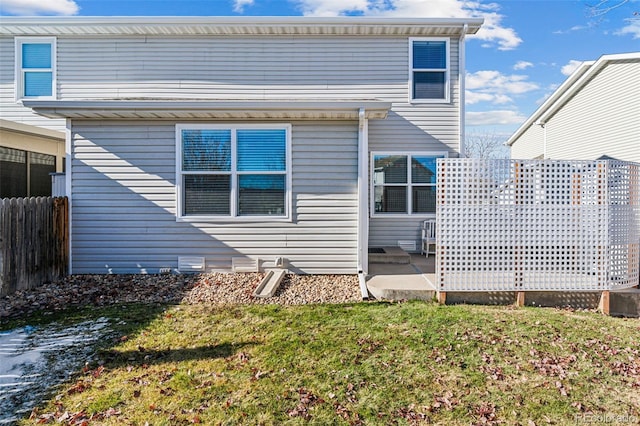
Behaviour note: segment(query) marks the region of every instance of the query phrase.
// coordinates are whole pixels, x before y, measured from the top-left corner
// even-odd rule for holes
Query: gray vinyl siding
[[[406,100],[408,38],[336,37],[261,37],[257,38],[245,37],[176,37],[170,38],[150,37],[74,39],[60,38],[58,42],[59,94],[61,99],[166,98],[195,99],[245,99],[374,98]]]
[[[42,127],[53,130],[60,131],[65,131],[65,119],[50,119],[35,114],[31,109],[23,107],[21,103],[16,101],[15,84],[15,47],[14,38],[6,37],[0,37],[0,118],[20,123]]]
[[[371,151],[445,151],[458,156],[460,127],[459,43],[457,37],[450,40],[450,103],[409,103],[409,38],[405,36],[321,36],[291,37],[287,36],[173,37],[57,37],[57,94],[59,100],[140,99],[213,99],[217,100],[248,99],[377,99],[393,102],[388,119],[369,121],[369,145]],[[168,136],[157,137],[155,127],[142,131],[135,122],[121,122],[122,129],[109,125],[118,132],[136,132],[137,146],[124,141],[118,149],[140,163],[152,177],[133,176],[122,181],[130,190],[118,190],[125,206],[137,199],[136,211],[120,206],[116,194],[105,200],[112,204],[106,212],[95,206],[87,207],[87,198],[79,197],[79,223],[74,223],[74,233],[79,229],[79,240],[74,242],[74,272],[108,271],[106,258],[113,264],[117,253],[129,253],[125,250],[112,250],[114,242],[95,253],[92,239],[105,220],[110,230],[115,222],[129,227],[127,218],[117,219],[116,213],[132,211],[144,217],[128,230],[142,229],[148,241],[162,240],[148,248],[148,268],[152,269],[174,261],[177,254],[190,255],[190,243],[204,245],[215,235],[219,244],[206,256],[212,263],[227,259],[233,250],[263,256],[278,254],[286,248],[303,271],[355,271],[355,179],[342,181],[343,173],[328,174],[323,170],[304,167],[294,172],[293,179],[297,193],[293,211],[305,225],[293,227],[291,239],[303,229],[317,229],[307,224],[307,218],[317,227],[326,226],[336,232],[336,239],[323,240],[318,236],[317,247],[334,245],[335,254],[329,246],[322,249],[293,247],[294,241],[283,242],[279,231],[254,240],[255,247],[274,245],[251,253],[251,224],[222,225],[214,232],[208,224],[175,224],[164,227],[173,210],[161,207],[150,213],[150,207],[175,203],[167,198],[173,171],[168,169],[166,161],[175,161],[173,149],[167,151]],[[333,135],[314,135],[319,146],[297,145],[294,132],[294,156],[300,164],[320,162],[335,172],[335,166],[356,159],[356,147],[351,142],[347,147],[332,145]],[[419,240],[418,228],[424,216],[407,216],[393,219],[373,216],[370,221],[370,245],[396,245],[398,240]],[[112,179],[99,178],[75,158],[73,195],[116,190]],[[173,228],[190,236],[181,240],[185,247],[162,258],[156,251],[171,244],[165,240]],[[88,155],[83,149],[93,149],[92,155],[109,160],[110,154],[90,145],[78,145],[78,155]],[[16,111],[10,113],[23,121],[35,117],[30,111],[17,107],[11,98]],[[3,55],[2,68],[10,58],[11,76],[13,72],[13,38],[8,43],[11,54]],[[319,191],[319,198],[313,198],[319,182],[324,182],[337,192]],[[157,204],[138,196],[138,191],[145,191],[159,199]],[[139,269],[132,260],[127,266],[118,264],[118,271]],[[133,254],[145,250],[133,236]],[[5,109],[7,76],[3,76],[3,115]],[[153,224],[163,224],[151,228],[146,225],[147,213]],[[248,236],[246,241],[233,240],[235,234]],[[329,128],[318,122],[319,130]],[[97,143],[110,143],[99,137]],[[135,151],[146,146],[146,153]]]
[[[532,124],[517,140],[516,142],[512,144],[510,154],[511,158],[516,159],[531,159],[542,158],[544,151],[544,131],[542,127],[538,125]]]
[[[386,120],[369,120],[369,151],[415,152],[446,152],[451,157],[458,157],[460,138],[460,114],[459,58],[458,43],[457,39],[452,39],[450,45],[450,60],[451,64],[450,75],[450,103],[445,104],[435,103],[423,103],[409,104],[404,101],[395,102]],[[421,233],[420,229],[422,221],[436,215],[414,215],[386,217],[382,215],[371,215],[369,223],[369,247],[397,246],[399,241],[415,241],[417,250],[420,250]],[[405,76],[407,72],[408,57],[405,57]]]
[[[595,159],[604,155],[623,160],[640,162],[640,78],[640,62],[636,60],[611,62],[598,73],[561,108],[547,123],[547,149],[549,158],[560,159]]]
[[[65,119],[52,119],[40,116],[35,113],[29,108],[24,107],[21,102],[16,100],[16,90],[15,85],[16,81],[15,68],[15,41],[14,37],[0,37],[0,118],[24,124],[36,126],[58,131],[65,131]]]
[[[357,273],[357,122],[315,122],[293,123],[292,135],[293,217],[291,222],[207,222],[189,223],[176,221],[175,156],[175,123],[163,122],[74,122],[72,173],[73,178],[72,241],[73,273],[154,273],[165,267],[177,268],[177,256],[204,256],[208,269],[230,269],[232,257],[260,258],[267,266],[278,255],[289,260],[289,270],[300,273]]]

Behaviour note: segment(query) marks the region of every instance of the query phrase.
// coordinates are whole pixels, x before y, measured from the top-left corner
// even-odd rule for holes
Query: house
[[[459,156],[464,126],[464,36],[478,32],[481,19],[441,19],[257,17],[39,18],[4,17],[0,29],[2,112],[9,111],[13,120],[66,131],[66,192],[71,202],[71,273],[156,273],[162,270],[215,270],[257,264],[260,268],[282,265],[294,273],[366,273],[369,247],[402,245],[419,251],[421,221],[435,216],[435,158]]]
[[[526,159],[563,159],[590,160],[605,158],[636,162],[640,162],[640,69],[640,52],[606,55],[602,56],[596,61],[582,63],[567,79],[524,123],[507,141],[507,145],[511,146],[511,157]]]
[[[50,174],[63,172],[64,165],[65,133],[54,130],[0,118],[0,198],[43,196],[52,195],[52,180]],[[0,115],[5,116],[4,104]]]

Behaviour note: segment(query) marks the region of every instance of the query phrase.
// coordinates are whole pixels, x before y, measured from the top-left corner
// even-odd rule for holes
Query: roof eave
[[[625,60],[640,60],[640,52],[630,52],[630,53],[603,55],[596,61],[584,61],[565,81],[514,133],[504,144],[511,147],[523,133],[534,124],[545,124],[548,119],[572,96],[579,90],[580,90],[589,79],[610,62]]]
[[[0,28],[0,34],[11,35],[74,35],[89,34],[93,35],[138,34],[148,34],[197,35],[201,34],[238,35],[270,34],[277,35],[302,34],[326,34],[339,35],[344,34],[377,35],[383,34],[396,35],[416,35],[431,31],[452,34],[476,34],[484,21],[480,18],[380,18],[358,17],[303,17],[297,16],[277,17],[85,17],[3,17],[3,24]]]
[[[18,133],[30,136],[34,136],[43,138],[54,139],[58,141],[65,141],[65,133],[45,128],[12,121],[3,119],[0,119],[0,129],[14,133]]]
[[[357,120],[360,109],[365,109],[365,117],[371,119],[385,119],[391,107],[391,102],[375,100],[359,100],[277,101],[187,101],[159,100],[150,101],[107,100],[103,101],[24,101],[25,106],[31,108],[38,114],[51,118],[96,119],[212,119],[321,119]]]

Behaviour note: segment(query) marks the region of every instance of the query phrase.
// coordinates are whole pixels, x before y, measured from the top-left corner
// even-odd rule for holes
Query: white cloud
[[[526,61],[518,61],[513,67],[514,70],[523,70],[527,68],[535,66],[533,64],[533,63]]]
[[[566,76],[568,76],[572,74],[582,63],[582,61],[574,60],[570,60],[568,63],[561,68],[561,73]]]
[[[502,25],[502,20],[504,16],[496,12],[485,13],[487,12],[479,14],[485,19],[485,21],[482,27],[475,36],[470,36],[470,38],[476,38],[481,40],[497,42],[499,50],[511,50],[516,48],[522,41],[513,28],[508,28]],[[491,4],[497,9],[499,6]]]
[[[466,104],[472,104],[480,102],[490,102],[494,104],[503,104],[513,102],[512,95],[518,95],[539,89],[539,86],[535,83],[528,81],[528,76],[516,74],[508,75],[503,74],[498,71],[486,70],[466,74],[466,93],[465,91]]]
[[[631,35],[633,39],[640,39],[640,18],[628,19],[627,22],[630,24],[613,33],[616,35],[627,35],[627,34]]]
[[[414,17],[437,18],[484,18],[485,22],[476,35],[472,35],[468,37],[484,41],[483,47],[491,47],[496,46],[500,50],[512,50],[522,42],[513,28],[506,27],[501,23],[505,15],[499,14],[499,5],[495,3],[484,3],[478,0],[471,1],[463,0],[326,0],[291,0],[302,12],[306,16],[327,16],[358,15],[384,17]]]
[[[576,31],[584,30],[589,28],[592,26],[581,25],[577,25],[572,27],[567,30],[559,30],[553,31],[553,34],[567,34]]]
[[[0,4],[0,10],[4,13],[15,15],[76,15],[79,11],[79,7],[74,0],[3,0]]]
[[[525,121],[528,118],[516,111],[508,110],[492,110],[494,111],[472,112],[466,112],[466,124],[470,126],[506,125],[519,124]]]
[[[242,13],[244,12],[244,8],[248,6],[252,6],[254,4],[254,0],[234,0],[234,3],[233,10],[238,13]]]

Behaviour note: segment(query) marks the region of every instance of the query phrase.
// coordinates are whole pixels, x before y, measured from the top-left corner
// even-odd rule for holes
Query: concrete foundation
[[[612,316],[640,318],[640,288],[635,288],[631,289],[615,291],[610,292],[609,308],[611,317]]]

